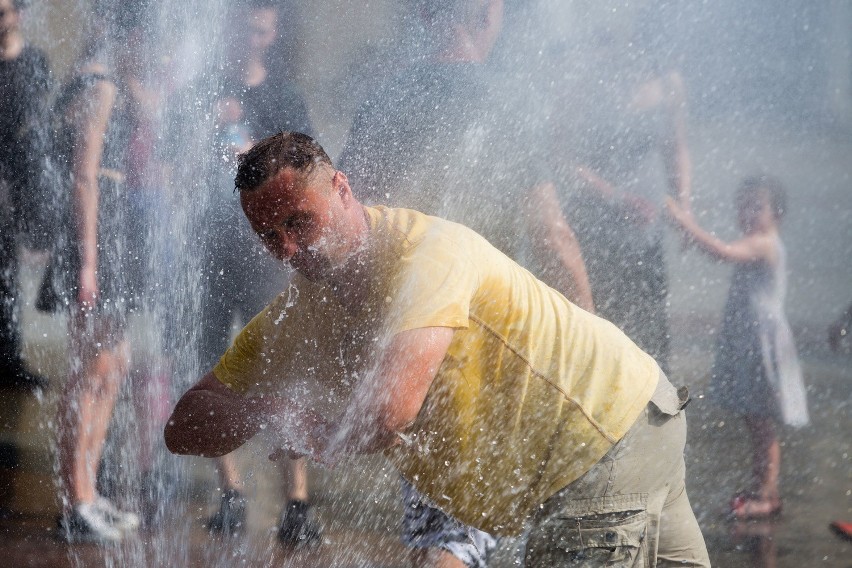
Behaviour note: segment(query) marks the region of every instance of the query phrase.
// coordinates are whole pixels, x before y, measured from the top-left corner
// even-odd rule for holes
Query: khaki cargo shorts
[[[525,553],[525,565],[531,567],[592,567],[605,566],[628,567],[710,567],[705,543],[686,494],[684,451],[686,436],[686,424],[683,408],[688,400],[686,389],[676,390],[661,372],[659,384],[649,404],[625,436],[587,473],[547,500],[533,518]]]

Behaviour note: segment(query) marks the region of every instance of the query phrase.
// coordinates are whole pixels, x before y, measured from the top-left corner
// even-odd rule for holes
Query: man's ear
[[[353,194],[346,175],[342,171],[337,171],[334,176],[332,183],[335,190],[340,198],[345,201],[353,200]]]

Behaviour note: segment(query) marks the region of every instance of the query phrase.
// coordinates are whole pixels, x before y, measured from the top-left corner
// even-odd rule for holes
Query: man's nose
[[[289,261],[298,251],[298,246],[295,239],[285,233],[279,237],[278,246],[279,255],[283,261]]]

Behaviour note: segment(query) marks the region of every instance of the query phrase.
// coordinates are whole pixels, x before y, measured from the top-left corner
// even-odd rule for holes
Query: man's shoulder
[[[442,218],[429,215],[411,209],[376,207],[369,209],[374,219],[373,228],[378,239],[384,243],[386,252],[394,251],[394,256],[409,263],[416,263],[418,259],[429,257],[439,257],[448,262],[452,259],[465,262],[474,261],[487,257],[492,246],[480,235],[468,227]]]

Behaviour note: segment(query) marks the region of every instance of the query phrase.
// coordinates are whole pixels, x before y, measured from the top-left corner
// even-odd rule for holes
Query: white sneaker
[[[102,496],[98,495],[92,505],[110,524],[121,531],[135,531],[140,525],[140,518],[134,513],[119,510],[110,500]]]
[[[123,539],[123,533],[109,522],[95,507],[93,503],[85,503],[74,506],[70,513],[59,519],[60,531],[63,538],[70,542],[117,542]]]

